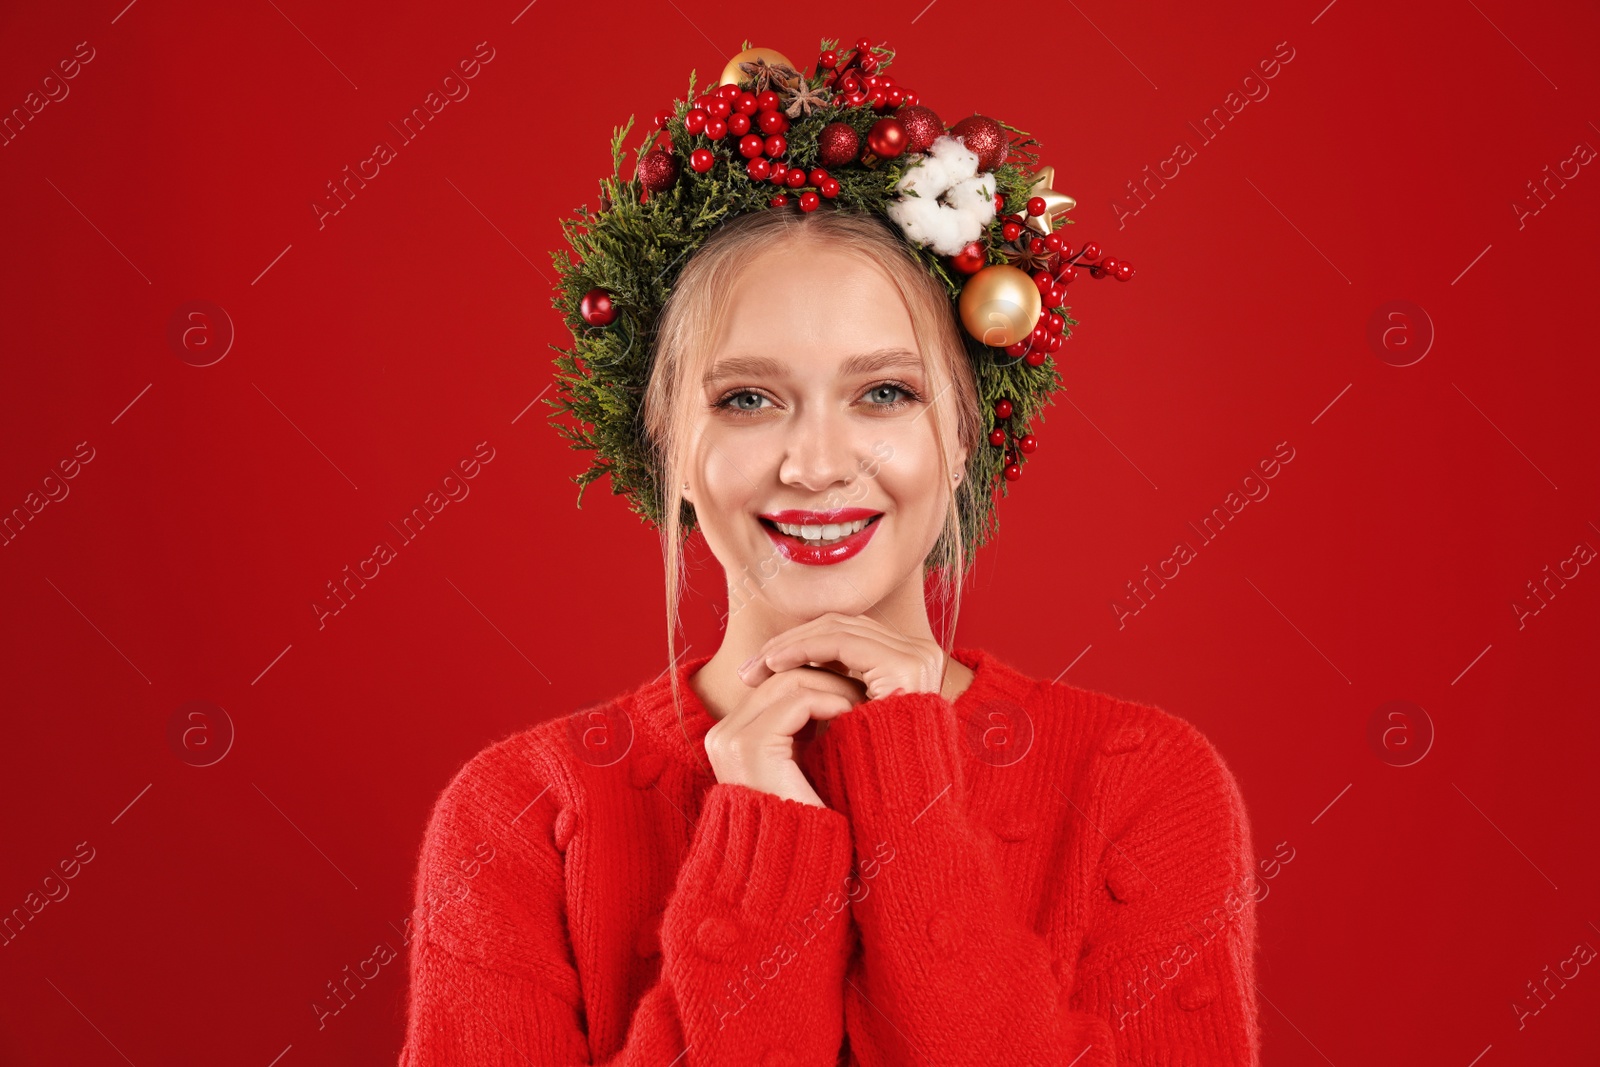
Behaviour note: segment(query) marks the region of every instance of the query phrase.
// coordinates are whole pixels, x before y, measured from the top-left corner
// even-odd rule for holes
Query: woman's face
[[[816,242],[789,240],[748,261],[730,297],[729,313],[709,364],[709,380],[690,386],[697,408],[688,493],[704,536],[729,578],[730,614],[755,603],[802,621],[832,611],[860,614],[897,594],[922,604],[922,566],[939,535],[952,485],[938,454],[931,403],[938,397],[947,426],[954,426],[954,394],[922,372],[908,310],[887,275],[867,261]],[[966,453],[951,439],[949,470],[962,471]]]

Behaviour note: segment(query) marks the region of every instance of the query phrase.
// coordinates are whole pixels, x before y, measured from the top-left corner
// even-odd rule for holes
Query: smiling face
[[[731,613],[751,606],[785,626],[832,611],[858,615],[887,602],[922,607],[924,562],[938,538],[950,501],[951,473],[964,470],[966,451],[947,433],[948,456],[941,459],[931,404],[937,397],[948,422],[953,401],[937,359],[923,360],[905,303],[887,275],[871,261],[820,241],[790,238],[774,242],[745,264],[734,283],[720,334],[692,382],[684,383],[694,409],[688,497],[706,541],[728,575]]]

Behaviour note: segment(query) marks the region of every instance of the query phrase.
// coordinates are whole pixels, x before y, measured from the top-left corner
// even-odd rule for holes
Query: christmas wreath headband
[[[1068,286],[1084,270],[1093,278],[1131,279],[1132,265],[1104,255],[1092,241],[1076,249],[1058,227],[1076,200],[1053,189],[1054,167],[1039,165],[1035,139],[1002,121],[973,113],[951,126],[887,74],[894,50],[862,38],[851,50],[825,38],[809,75],[774,50],[743,45],[715,85],[697,93],[692,72],[686,96],[655,116],[655,128],[637,148],[634,177],[622,178],[623,144],[635,120],[613,131],[613,176],[601,180],[601,211],[581,207],[561,227],[577,259],[561,249],[551,253],[561,280],[553,301],[573,333],[572,347],[554,346],[561,396],[544,402],[577,422],[555,424],[574,449],[594,451],[590,467],[574,478],[580,493],[603,474],[646,522],[663,528],[662,475],[646,438],[641,408],[653,354],[656,320],[686,259],[722,224],[749,211],[842,209],[879,214],[892,222],[921,262],[945,284],[961,321],[980,400],[991,419],[986,441],[967,461],[971,488],[1006,492],[1039,442],[1031,428],[1062,383],[1054,358],[1077,323],[1065,303]],[[994,492],[963,494],[977,513],[963,517],[967,559],[992,531]],[[693,508],[685,502],[680,515],[686,533],[695,529]]]

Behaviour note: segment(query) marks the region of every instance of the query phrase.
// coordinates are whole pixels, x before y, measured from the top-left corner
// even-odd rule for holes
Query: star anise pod
[[[1006,244],[1001,250],[1010,264],[1029,273],[1039,270],[1048,270],[1050,262],[1054,254],[1047,249],[1041,253],[1035,253],[1025,244]]]
[[[787,106],[784,113],[791,119],[799,118],[803,112],[806,116],[810,115],[813,107],[825,107],[831,103],[831,90],[824,88],[814,88],[803,78],[799,78],[797,84],[787,89],[784,102]]]
[[[740,62],[740,69],[747,76],[754,79],[753,92],[758,95],[768,89],[774,81],[781,88],[789,86],[792,81],[799,78],[799,72],[784,63],[773,63],[759,56],[756,60]]]

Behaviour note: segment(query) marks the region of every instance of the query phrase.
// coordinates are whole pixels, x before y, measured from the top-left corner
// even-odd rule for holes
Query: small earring
[[[960,472],[953,473],[953,482],[959,482],[962,476]]]
[[[689,490],[689,485],[686,481],[683,484],[683,491],[686,492]]]

